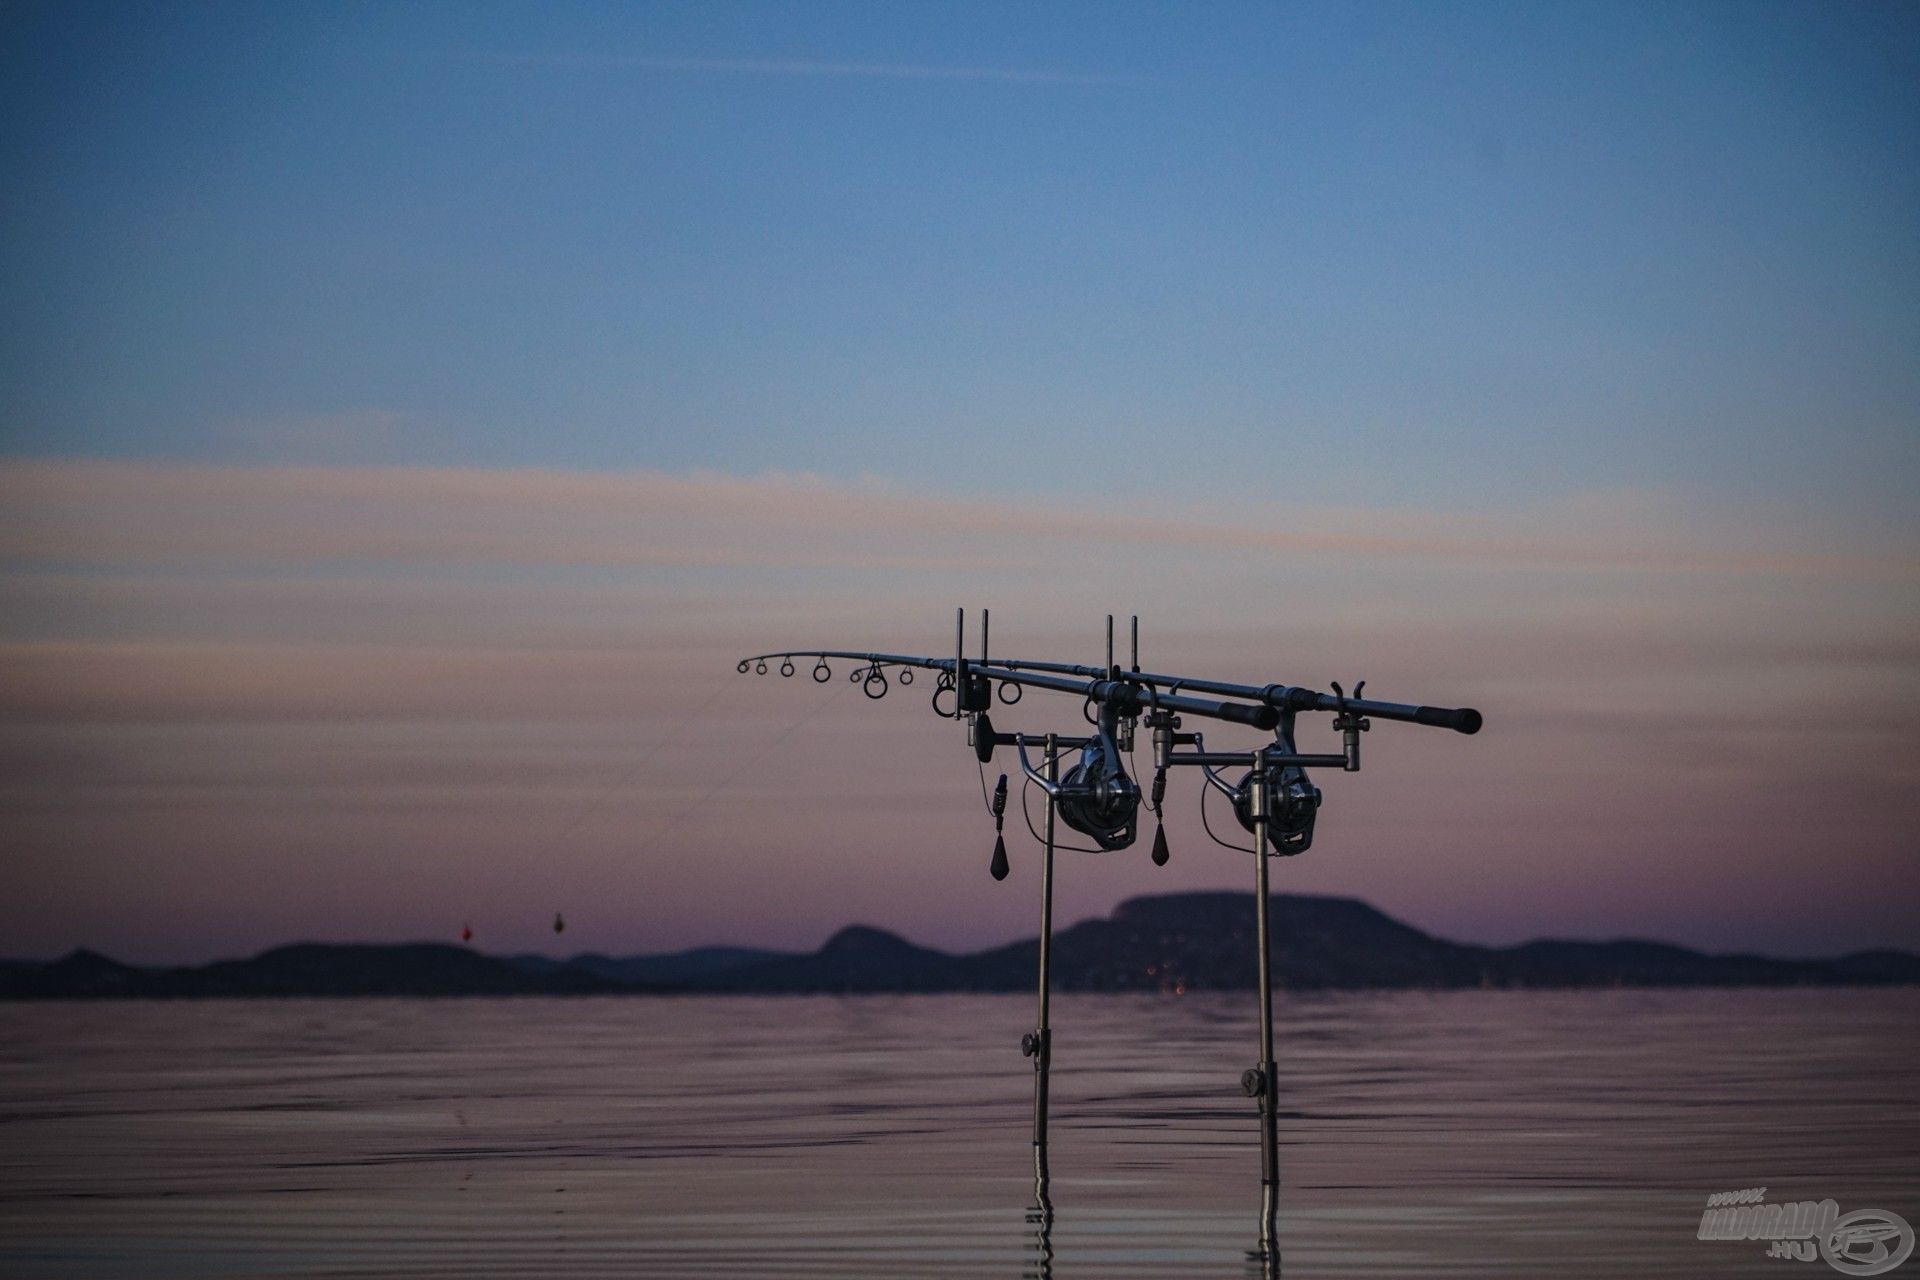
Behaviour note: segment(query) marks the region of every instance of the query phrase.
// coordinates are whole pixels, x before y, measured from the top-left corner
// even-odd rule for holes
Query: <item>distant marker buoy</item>
[[[463,943],[472,941],[473,934],[470,925],[463,925],[461,933],[461,939]]]
[[[557,912],[553,924],[553,930],[556,934],[563,933],[565,926],[563,916]]]

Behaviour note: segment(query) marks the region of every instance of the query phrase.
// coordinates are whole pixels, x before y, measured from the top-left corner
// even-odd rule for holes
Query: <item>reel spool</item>
[[[1113,851],[1129,847],[1136,839],[1141,790],[1102,743],[1085,747],[1081,759],[1061,778],[1057,803],[1058,814],[1069,827],[1091,838],[1102,850]]]
[[[1310,848],[1322,792],[1295,767],[1271,772],[1266,783],[1267,834],[1274,856],[1294,856],[1305,852]],[[1232,808],[1240,825],[1251,834],[1256,829],[1251,809],[1252,772],[1250,768],[1241,778],[1235,790]]]

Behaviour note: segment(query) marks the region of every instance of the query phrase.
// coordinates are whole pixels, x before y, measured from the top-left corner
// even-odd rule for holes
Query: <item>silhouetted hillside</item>
[[[1055,979],[1062,990],[1100,991],[1251,988],[1255,979],[1255,924],[1251,895],[1203,892],[1138,898],[1123,902],[1108,919],[1083,922],[1055,936]],[[1276,894],[1272,906],[1274,972],[1283,985],[1296,988],[1349,987],[1480,986],[1487,967],[1483,950],[1435,939],[1355,899]],[[1038,942],[1027,942],[972,958],[994,979],[1024,973],[1016,982],[1031,984]]]
[[[763,962],[794,958],[796,953],[766,949],[724,946],[709,946],[669,953],[615,957],[594,953],[581,953],[563,961],[532,954],[509,957],[513,963],[534,972],[549,973],[568,965],[617,982],[668,985],[697,981]]]
[[[916,946],[889,932],[855,924],[841,929],[817,953],[776,959],[721,973],[693,985],[712,991],[808,993],[937,992],[964,988],[958,960],[949,954]]]
[[[816,953],[796,954],[721,947],[619,958],[588,954],[564,962],[537,956],[496,958],[448,945],[281,947],[248,960],[172,969],[139,969],[84,950],[47,964],[0,962],[0,998],[711,993],[1014,992],[1034,988],[1037,939],[960,956],[921,947],[883,930],[857,925],[841,929]],[[1272,902],[1275,974],[1282,986],[1295,989],[1863,985],[1920,984],[1920,956],[1893,950],[1862,951],[1830,961],[1782,960],[1750,955],[1711,955],[1663,943],[1634,940],[1603,942],[1539,941],[1512,948],[1486,948],[1438,939],[1351,898],[1276,894]],[[1200,892],[1128,899],[1110,917],[1080,922],[1055,934],[1053,966],[1057,991],[1246,990],[1255,980],[1254,923],[1250,894]]]
[[[566,965],[542,974],[460,947],[441,944],[362,945],[297,944],[274,949],[247,960],[225,961],[197,967],[135,968],[83,950],[46,965],[0,974],[0,998],[185,998],[305,996],[416,996],[577,994],[639,990]]]

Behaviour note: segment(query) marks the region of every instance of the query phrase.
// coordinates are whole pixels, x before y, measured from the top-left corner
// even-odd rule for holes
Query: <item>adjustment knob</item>
[[[1028,1032],[1022,1037],[1021,1046],[1023,1056],[1032,1057],[1037,1054],[1040,1046],[1040,1038],[1036,1032]]]
[[[1258,1098],[1264,1095],[1266,1091],[1266,1077],[1260,1068],[1250,1068],[1243,1073],[1241,1080],[1241,1086],[1245,1095],[1251,1098]]]

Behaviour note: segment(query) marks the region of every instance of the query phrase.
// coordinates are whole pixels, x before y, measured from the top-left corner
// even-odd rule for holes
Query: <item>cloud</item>
[[[1102,73],[1035,69],[780,59],[727,59],[616,54],[511,52],[477,52],[448,55],[454,60],[495,65],[573,70],[626,70],[675,74],[700,74],[931,81],[996,82],[1030,85],[1088,86],[1120,86],[1146,83],[1143,78]]]
[[[1447,562],[1559,572],[1815,575],[1910,582],[1920,580],[1920,557],[1907,550],[1817,549],[1775,530],[1703,529],[1619,499],[1634,518],[1609,524],[1589,499],[1551,510],[1477,514],[1355,508],[1290,502],[1213,519],[1165,511],[1115,510],[1087,504],[954,496],[798,474],[736,475],[425,467],[259,466],[89,461],[16,461],[0,464],[0,561],[90,565],[419,563],[561,566],[1047,571],[1052,554],[1127,554],[1152,565],[1212,555],[1266,563],[1276,556]]]
[[[337,465],[408,462],[446,451],[451,436],[441,425],[391,410],[367,408],[324,414],[236,418],[212,424],[211,433],[224,447],[223,451],[235,458]]]

